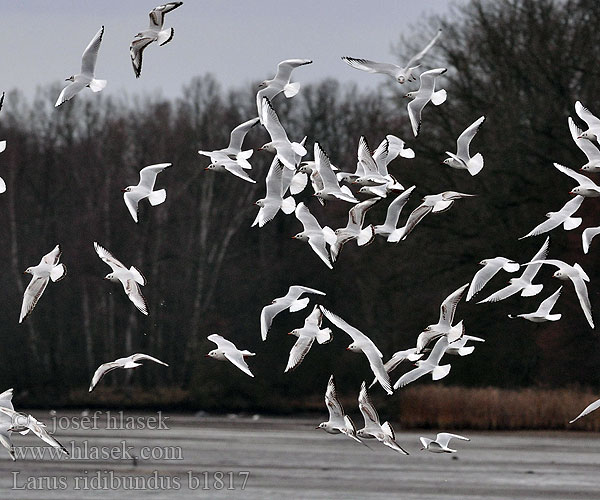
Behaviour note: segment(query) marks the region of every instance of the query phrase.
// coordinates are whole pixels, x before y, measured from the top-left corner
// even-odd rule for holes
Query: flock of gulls
[[[260,84],[256,96],[257,114],[233,129],[226,148],[197,152],[211,161],[204,169],[230,174],[252,184],[251,149],[243,150],[245,135],[263,129],[271,139],[258,149],[274,155],[265,178],[266,195],[254,203],[259,208],[252,226],[264,227],[280,213],[296,216],[303,230],[290,237],[307,243],[327,268],[332,269],[344,245],[354,240],[359,248],[379,237],[392,244],[405,241],[427,215],[444,213],[458,200],[465,204],[474,194],[451,191],[425,195],[401,224],[400,217],[416,186],[405,188],[389,170],[395,160],[408,161],[416,155],[400,138],[390,134],[372,152],[364,136],[358,139],[356,170],[352,172],[337,168],[317,139],[309,149],[305,137],[298,141],[290,140],[273,104],[280,93],[290,99],[300,91],[299,83],[290,81],[295,69],[313,62],[308,59],[289,59],[279,63],[275,77]],[[387,360],[369,336],[317,302],[301,327],[288,332],[297,338],[290,351],[285,373],[299,367],[316,341],[319,345],[331,342],[334,328],[348,335],[351,341],[346,350],[365,355],[374,377],[368,389],[377,384],[389,395],[428,374],[435,381],[448,376],[452,364],[442,364],[445,355],[462,357],[474,353],[475,343],[485,340],[466,334],[463,320],[453,322],[461,297],[470,302],[498,272],[516,273],[523,267],[522,275],[510,279],[509,284],[478,302],[496,303],[518,293],[527,297],[539,295],[545,284],[532,282],[543,264],[555,267],[554,278],[571,283],[590,328],[595,328],[586,283],[590,279],[578,262],[571,265],[557,259],[547,259],[550,241],[547,236],[537,253],[524,263],[500,256],[482,260],[480,270],[442,302],[437,323],[429,325],[416,337],[414,346],[397,351]],[[403,66],[350,57],[341,57],[352,68],[393,78],[399,86],[419,80],[419,89],[403,94],[408,100],[407,111],[414,137],[419,137],[426,104],[443,105],[448,95],[437,83],[447,68],[434,68],[419,72],[427,54],[442,35],[440,30],[424,48]],[[332,434],[342,434],[361,444],[370,437],[402,455],[409,453],[398,443],[389,421],[382,423],[363,382],[356,400],[365,425],[359,429],[341,406],[332,374],[326,385],[325,402],[330,418],[316,427]],[[546,214],[546,219],[521,238],[540,236],[562,225],[565,230],[577,229],[583,219],[573,216],[587,197],[600,197],[600,187],[586,176],[557,163],[553,166],[577,183],[569,192],[573,197],[559,211]],[[59,244],[36,265],[24,271],[33,276],[24,294],[19,323],[31,314],[50,281],[56,282],[66,277],[66,266],[60,262],[61,249]],[[68,453],[34,417],[18,418],[12,404],[12,388],[0,395],[0,441],[15,460],[10,432],[33,432],[45,442]],[[105,279],[121,283],[128,298],[143,315],[150,314],[140,287],[147,285],[146,277],[134,265],[126,266],[98,242],[92,242],[98,257],[112,269]],[[183,2],[171,2],[151,10],[149,28],[136,34],[129,50],[136,79],[141,76],[143,50],[153,42],[163,45],[173,39],[174,28],[164,28],[164,15],[180,7]],[[108,82],[95,78],[95,66],[105,27],[100,28],[83,52],[80,74],[69,77],[55,104],[59,107],[87,87],[94,93],[103,90]],[[582,131],[569,116],[568,125],[572,137],[589,161],[580,168],[585,172],[600,172],[600,120],[577,101],[574,111],[588,126]],[[153,207],[166,201],[166,189],[154,190],[158,174],[172,165],[168,162],[142,167],[138,184],[123,188],[124,203],[136,224],[138,220],[138,204],[146,198]],[[294,312],[307,308],[311,297],[324,297],[326,292],[293,284],[284,296],[274,299],[260,314],[261,339],[265,342],[277,315],[285,311]],[[468,125],[456,140],[456,153],[447,151],[443,164],[474,176],[481,174],[484,166],[483,154],[470,152],[470,146],[485,119],[483,115]],[[347,203],[349,207],[347,227],[333,229],[316,219],[306,203],[295,198],[308,189],[320,205]],[[217,346],[205,356],[230,363],[249,376],[254,376],[245,359],[256,354],[240,348],[217,333],[206,337]],[[93,375],[88,391],[92,391],[106,373],[118,368],[133,369],[148,361],[169,366],[153,356],[137,353],[102,364]],[[562,285],[540,303],[534,312],[508,315],[534,322],[558,321],[562,314],[552,312],[562,292]],[[422,449],[437,453],[453,453],[450,439],[470,440],[457,434],[441,432],[434,439],[420,437]],[[365,224],[369,208],[389,200],[385,221]],[[600,227],[584,229],[582,236],[583,252],[587,253]],[[413,365],[393,383],[389,375],[405,361]],[[600,407],[600,399],[586,408],[574,421]],[[6,148],[6,141],[1,141],[0,152]],[[306,157],[312,148],[312,161]],[[7,190],[3,181],[0,192]],[[330,326],[323,326],[324,317]]]

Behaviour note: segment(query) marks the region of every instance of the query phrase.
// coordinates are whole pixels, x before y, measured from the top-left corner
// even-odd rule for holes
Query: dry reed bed
[[[462,428],[488,430],[504,429],[508,430],[531,429],[562,429],[596,431],[600,430],[600,410],[594,412],[572,424],[568,423],[593,401],[600,398],[600,392],[595,393],[590,390],[579,389],[551,389],[529,388],[509,390],[492,387],[482,388],[470,388],[427,385],[411,387],[398,392],[395,396],[399,398],[396,417],[402,428]]]

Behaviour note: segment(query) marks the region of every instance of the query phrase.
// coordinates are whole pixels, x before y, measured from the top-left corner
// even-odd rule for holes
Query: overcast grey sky
[[[160,90],[165,97],[179,95],[182,85],[188,83],[193,76],[212,73],[225,88],[236,87],[273,77],[278,61],[290,58],[311,58],[314,64],[295,70],[295,80],[308,83],[332,77],[342,81],[356,82],[361,87],[373,87],[386,78],[350,68],[339,59],[345,55],[393,62],[392,44],[398,41],[400,34],[427,14],[448,12],[450,2],[445,0],[307,0],[300,1],[266,0],[257,1],[185,0],[184,5],[167,15],[165,25],[175,27],[175,38],[162,48],[154,44],[145,49],[142,76],[136,81],[131,65],[128,48],[134,34],[148,26],[148,13],[161,0],[105,0],[101,1],[73,0],[24,0],[16,2],[4,2],[2,12],[3,27],[0,33],[3,69],[0,90],[19,88],[30,97],[37,86],[61,80],[79,71],[82,51],[102,24],[106,28],[96,67],[96,77],[109,80],[105,92],[112,93],[126,90],[128,94]]]

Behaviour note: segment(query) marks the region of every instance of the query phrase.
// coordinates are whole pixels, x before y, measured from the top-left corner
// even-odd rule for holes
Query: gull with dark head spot
[[[580,169],[584,171],[593,172],[595,173],[600,172],[600,151],[596,145],[591,141],[581,137],[583,131],[576,125],[571,117],[568,117],[568,125],[574,142],[586,156],[588,160]]]
[[[395,440],[395,435],[390,423],[386,421],[384,424],[380,424],[379,416],[368,395],[365,382],[363,380],[358,398],[359,408],[365,423],[362,429],[357,430],[357,436],[360,438],[374,438],[386,446],[404,455],[410,454],[402,448]]]
[[[0,413],[11,418],[12,424],[11,430],[14,432],[18,432],[23,435],[31,432],[47,444],[69,456],[68,450],[45,430],[46,426],[43,422],[38,421],[35,417],[14,411],[14,409],[2,406],[0,406]]]
[[[292,330],[288,335],[293,335],[297,337],[296,341],[290,352],[287,365],[283,373],[285,373],[296,368],[303,360],[309,351],[316,339],[319,344],[324,344],[332,341],[332,332],[330,328],[321,329],[322,319],[323,315],[318,305],[315,305],[312,312],[307,317],[302,328]]]
[[[578,116],[588,125],[588,129],[580,134],[577,138],[598,142],[600,135],[600,119],[594,115],[591,111],[582,105],[580,101],[575,102],[575,110]]]
[[[554,163],[555,168],[572,178],[578,182],[578,186],[570,190],[568,194],[579,195],[586,197],[600,197],[600,187],[589,178],[584,175],[574,171],[571,169],[557,163]]]
[[[451,208],[455,200],[468,197],[475,197],[476,195],[461,193],[453,191],[446,191],[435,195],[428,195],[423,198],[421,204],[411,212],[405,226],[394,231],[388,238],[388,242],[397,242],[406,238],[423,218],[430,213],[438,214]]]
[[[351,418],[345,414],[342,405],[337,396],[333,374],[331,375],[326,389],[325,400],[329,415],[328,421],[320,423],[316,428],[321,429],[330,434],[337,434],[341,433],[351,438],[356,441],[361,443],[360,439],[356,436],[356,428]]]
[[[361,352],[367,357],[372,371],[382,387],[388,394],[392,394],[392,390],[388,375],[384,368],[382,360],[383,355],[370,338],[360,331],[335,314],[320,306],[321,310],[326,317],[330,321],[337,327],[344,331],[351,337],[353,341],[347,348],[347,350],[358,353]]]
[[[244,358],[250,356],[255,356],[255,354],[247,350],[239,350],[234,343],[217,334],[211,334],[206,338],[217,345],[217,349],[212,350],[205,356],[224,361],[228,361],[245,373],[251,377],[254,377],[249,368]]]
[[[280,209],[286,214],[290,214],[294,212],[296,206],[294,198],[290,196],[283,198],[284,194],[283,177],[284,170],[290,173],[289,169],[285,169],[277,157],[275,157],[272,162],[266,177],[266,196],[254,202],[260,208],[251,227],[258,225],[260,228],[273,219]]]
[[[65,264],[59,263],[61,252],[60,245],[56,245],[52,251],[45,255],[37,266],[28,267],[23,274],[32,274],[32,279],[25,290],[19,320],[20,324],[33,310],[44,291],[49,281],[57,282],[64,278],[67,272]]]
[[[573,284],[582,309],[587,320],[591,328],[594,329],[594,324],[591,310],[591,306],[585,282],[591,281],[588,276],[580,265],[576,263],[572,266],[560,260],[554,259],[546,259],[544,260],[534,260],[522,265],[537,265],[548,264],[556,266],[558,269],[553,275],[553,277],[564,281],[570,280]]]
[[[101,260],[111,267],[112,272],[106,275],[104,279],[116,282],[121,282],[125,292],[129,299],[139,311],[148,316],[147,304],[141,292],[140,286],[146,285],[146,279],[138,269],[132,266],[128,269],[106,249],[96,242],[94,242],[94,248]]]
[[[180,0],[179,2],[171,2],[155,7],[149,14],[149,28],[136,34],[130,46],[130,54],[133,68],[136,78],[140,78],[142,67],[142,54],[144,49],[150,44],[156,41],[160,47],[171,41],[174,35],[174,28],[163,29],[165,15],[183,4]]]
[[[485,116],[482,116],[461,133],[457,140],[457,154],[446,151],[450,158],[445,159],[443,163],[454,169],[466,169],[471,176],[475,176],[482,170],[484,163],[481,153],[478,153],[473,156],[470,155],[469,148],[471,142],[478,130],[485,120]]]
[[[262,122],[270,136],[271,141],[258,148],[259,151],[263,150],[277,155],[281,162],[288,168],[295,171],[302,157],[308,153],[302,143],[292,142],[288,139],[287,134],[280,122],[276,113],[267,97],[262,97]]]
[[[292,313],[303,309],[309,304],[309,297],[300,298],[300,296],[306,293],[311,293],[321,295],[327,294],[313,288],[297,285],[291,285],[285,296],[276,298],[267,306],[263,307],[260,318],[262,340],[266,340],[268,332],[275,316],[288,308]]]
[[[354,58],[345,56],[341,59],[352,67],[366,72],[383,74],[391,77],[400,84],[412,81],[416,79],[415,71],[420,65],[421,60],[436,42],[441,34],[441,30],[438,31],[431,41],[419,52],[409,59],[404,68],[391,63],[385,63],[377,62],[366,59]]]
[[[294,96],[298,93],[300,86],[299,82],[290,83],[291,75],[292,71],[296,68],[303,65],[311,64],[313,60],[305,59],[289,59],[280,62],[277,67],[277,71],[275,77],[269,80],[265,80],[259,84],[256,99],[258,114],[261,119],[261,123],[263,123],[262,112],[262,101],[264,97],[270,101],[279,94],[283,92],[286,98],[290,98]]]
[[[321,179],[323,186],[320,190],[315,192],[315,196],[323,200],[337,200],[346,201],[352,203],[359,203],[347,186],[340,187],[336,175],[332,169],[330,161],[327,155],[320,146],[318,142],[314,142],[314,149],[315,167]]]
[[[423,447],[420,449],[429,451],[433,453],[455,453],[457,450],[448,447],[449,441],[453,438],[459,439],[461,440],[470,441],[470,439],[456,434],[448,433],[438,433],[435,440],[428,438],[424,437],[420,437],[420,440]]]
[[[293,239],[308,242],[313,250],[321,260],[325,263],[328,268],[333,269],[329,253],[326,246],[334,244],[336,240],[336,236],[333,230],[326,226],[322,228],[316,219],[302,201],[296,206],[295,213],[296,217],[302,224],[304,228],[302,232],[292,236]]]
[[[440,307],[440,313],[438,323],[429,325],[425,329],[417,338],[416,353],[420,354],[429,343],[441,336],[447,336],[449,343],[458,340],[463,334],[462,328],[453,327],[452,324],[457,306],[465,290],[469,286],[469,282],[456,290],[443,301]]]
[[[148,360],[166,366],[170,366],[158,359],[146,354],[141,353],[137,353],[126,357],[116,359],[115,361],[104,363],[98,367],[93,375],[89,390],[90,393],[105,374],[117,368],[128,369],[136,368],[142,365],[141,361]]]
[[[577,194],[573,199],[569,200],[558,212],[549,212],[546,214],[547,220],[541,223],[524,236],[523,236],[518,239],[523,239],[531,236],[535,236],[550,231],[562,224],[565,230],[571,230],[577,228],[582,222],[582,218],[578,217],[573,217],[573,215],[580,207],[585,197]]]
[[[520,264],[504,257],[497,257],[489,259],[484,259],[478,263],[484,267],[475,274],[472,280],[467,293],[466,301],[468,301],[476,294],[502,269],[507,272],[513,273],[519,270]]]
[[[417,187],[413,185],[407,189],[393,200],[388,207],[385,220],[383,224],[373,226],[376,235],[380,235],[387,239],[387,241],[392,242],[389,238],[397,230],[396,226],[401,212],[412,192]],[[402,231],[398,231],[397,236]]]
[[[227,170],[234,174],[244,178],[239,172],[243,169],[252,169],[248,159],[253,155],[253,149],[242,151],[242,147],[244,139],[247,134],[258,122],[258,118],[254,118],[244,122],[237,126],[231,131],[228,147],[217,150],[211,151],[198,150],[198,154],[211,158],[211,165],[218,165],[224,167],[219,170]],[[239,169],[233,167],[233,165],[238,165]]]
[[[66,79],[66,81],[72,82],[62,90],[55,104],[55,108],[75,96],[79,92],[87,86],[94,92],[98,92],[104,89],[107,83],[106,80],[96,79],[94,75],[97,56],[104,31],[103,25],[87,46],[82,55],[81,72]]]
[[[517,278],[510,278],[509,285],[492,294],[485,299],[477,303],[496,302],[505,299],[521,291],[521,296],[534,296],[541,292],[543,288],[543,284],[532,284],[532,281],[541,267],[540,263],[528,264],[521,276]],[[532,260],[535,261],[545,258],[548,252],[549,240],[548,236],[544,243]]]
[[[370,244],[373,240],[375,236],[374,226],[371,224],[363,229],[364,220],[366,212],[376,203],[381,199],[379,198],[372,198],[354,205],[349,211],[347,226],[343,228],[339,228],[334,231],[337,240],[330,246],[330,253],[332,262],[336,261],[341,250],[345,243],[356,240],[358,246],[362,246]]]
[[[447,336],[443,336],[438,339],[427,359],[420,359],[415,362],[416,368],[402,375],[396,382],[393,387],[396,389],[401,388],[427,374],[431,373],[433,380],[438,380],[447,376],[451,368],[451,364],[443,365],[439,364],[442,358],[449,346]]]
[[[448,98],[445,89],[435,90],[435,84],[438,77],[448,70],[445,68],[436,68],[425,72],[420,75],[420,86],[418,91],[409,92],[404,96],[411,99],[407,107],[413,133],[415,137],[419,134],[422,120],[421,116],[423,108],[431,101],[436,106],[440,105]]]
[[[559,297],[562,289],[562,285],[549,297],[543,301],[535,312],[515,315],[508,314],[508,318],[522,318],[532,322],[538,322],[557,321],[561,318],[561,314],[551,314],[551,311]]]
[[[125,203],[134,221],[138,223],[138,205],[141,200],[147,198],[150,204],[154,206],[161,204],[166,200],[166,189],[161,189],[154,192],[154,187],[157,175],[165,169],[170,167],[172,163],[161,163],[148,166],[141,169],[139,173],[139,181],[137,185],[128,186],[122,190]]]

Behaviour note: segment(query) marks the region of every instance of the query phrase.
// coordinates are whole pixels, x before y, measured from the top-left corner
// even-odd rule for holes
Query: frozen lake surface
[[[471,438],[471,442],[453,441],[458,454],[436,454],[420,451],[419,435],[434,437],[436,431],[397,432],[397,440],[411,455],[402,456],[376,442],[368,441],[372,450],[340,435],[330,435],[314,428],[322,419],[196,417],[188,415],[101,412],[82,418],[80,413],[59,413],[55,418],[38,411],[32,414],[47,423],[49,431],[56,425],[56,437],[72,454],[72,458],[60,459],[46,456],[32,455],[42,452],[37,437],[12,434],[14,443],[27,456],[13,463],[4,450],[0,449],[0,498],[23,499],[113,499],[125,494],[127,499],[230,498],[260,499],[279,498],[451,499],[600,499],[600,438],[597,434],[570,432],[456,432]]]

